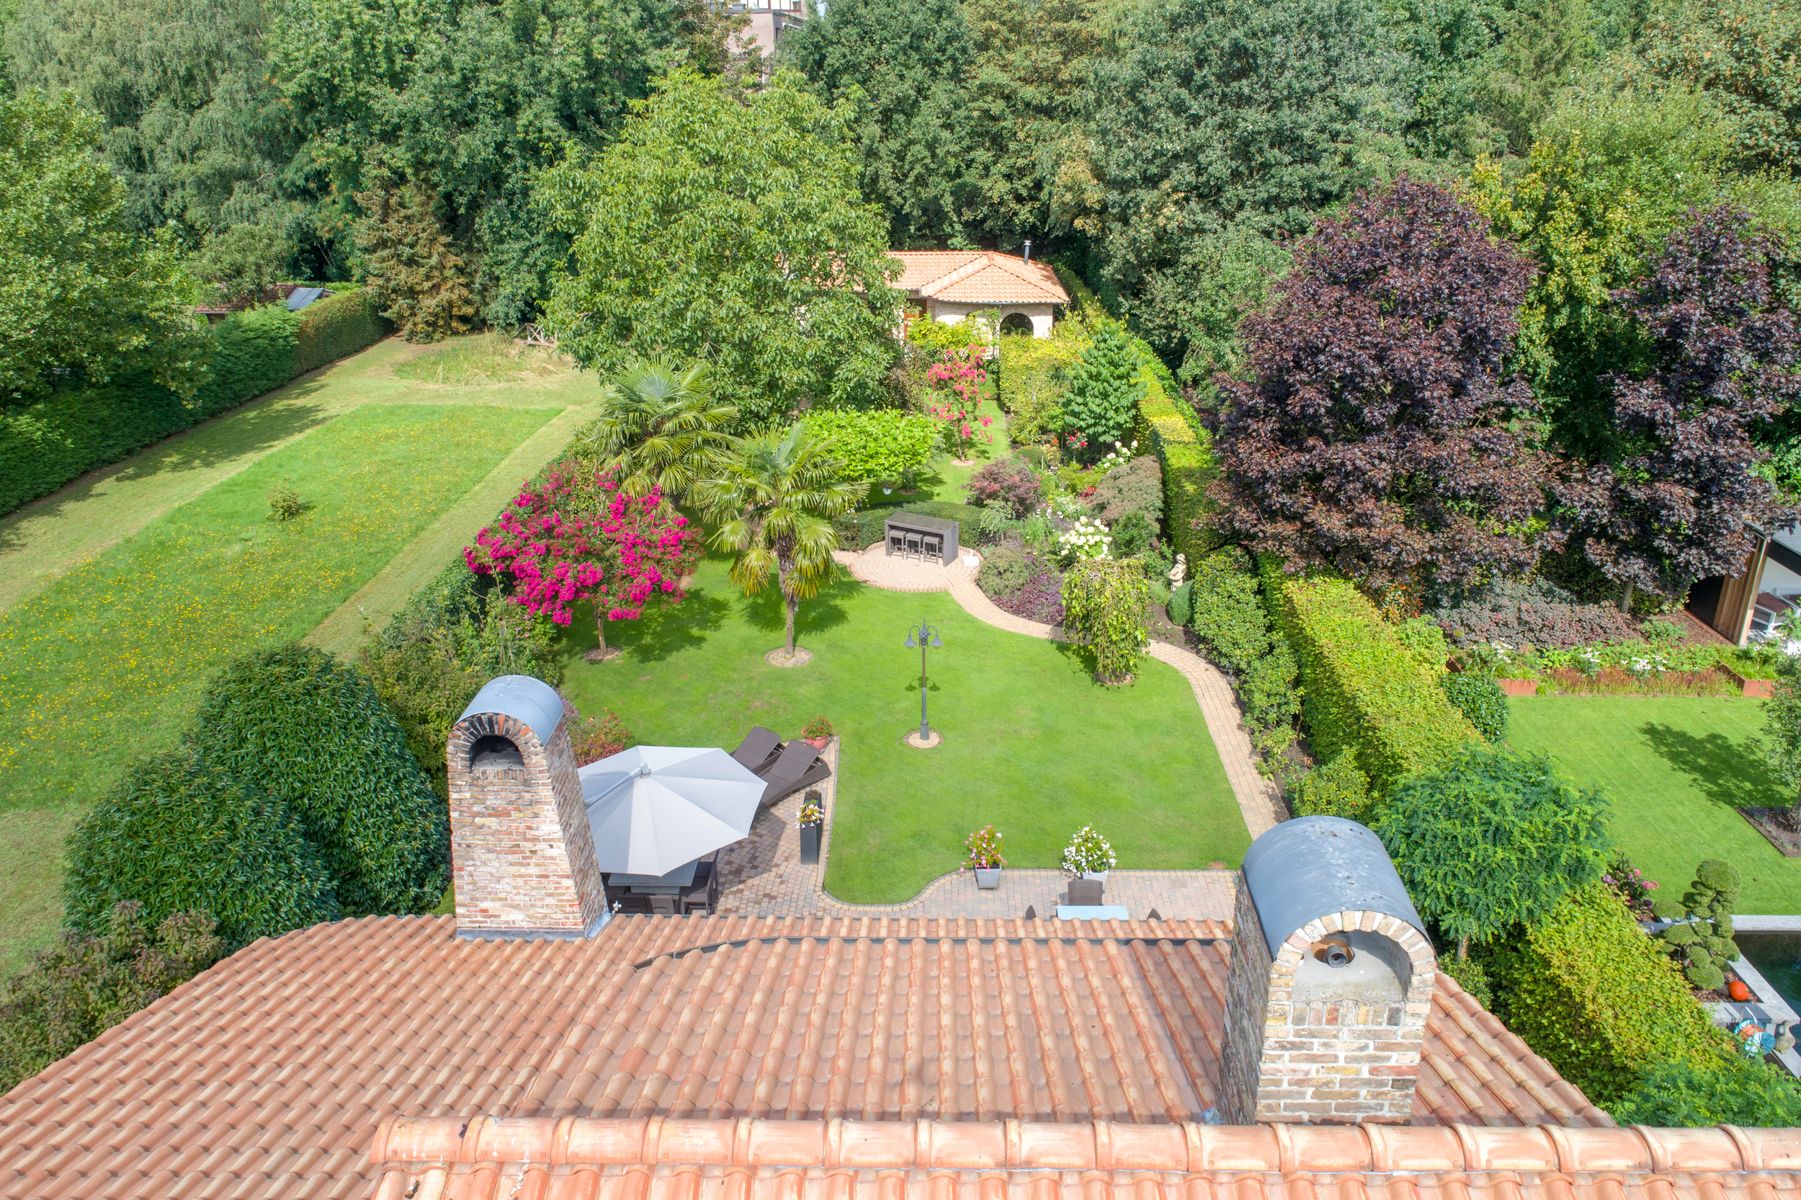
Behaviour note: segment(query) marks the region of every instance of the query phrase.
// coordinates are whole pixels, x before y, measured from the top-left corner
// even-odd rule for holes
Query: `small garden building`
[[[993,314],[1002,332],[1029,333],[1038,338],[1049,338],[1057,312],[1071,300],[1049,264],[989,250],[939,251],[902,251],[889,251],[903,269],[895,285],[907,295],[906,322],[925,318],[951,325],[977,313]]]

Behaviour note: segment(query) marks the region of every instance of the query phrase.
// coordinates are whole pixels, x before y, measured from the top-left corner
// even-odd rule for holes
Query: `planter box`
[[[1741,695],[1745,697],[1769,699],[1774,695],[1774,679],[1753,679],[1745,677],[1723,664],[1719,669],[1739,685]]]
[[[1002,867],[986,868],[976,867],[973,871],[978,888],[984,890],[990,890],[998,888],[1001,879]]]
[[[1538,684],[1537,679],[1521,678],[1503,678],[1495,680],[1503,693],[1508,696],[1531,696],[1537,694]]]
[[[804,864],[815,864],[819,862],[823,825],[811,825],[800,827],[800,861]]]

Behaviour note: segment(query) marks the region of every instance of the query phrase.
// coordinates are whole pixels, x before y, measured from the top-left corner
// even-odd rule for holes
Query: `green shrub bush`
[[[249,788],[218,764],[204,764],[191,753],[179,752],[144,759],[131,766],[100,803],[79,822],[68,843],[69,868],[64,883],[65,922],[76,931],[98,934],[106,930],[113,907],[124,902],[140,903],[145,921],[159,924],[175,913],[196,909],[213,917],[220,937],[233,947],[342,915],[328,867],[308,839],[298,817],[278,799]]]
[[[1112,557],[1119,559],[1137,558],[1151,549],[1157,534],[1157,529],[1151,518],[1141,511],[1133,511],[1127,513],[1111,526],[1110,532],[1112,539],[1110,550]]]
[[[1610,1114],[1622,1125],[1632,1124],[1663,1128],[1723,1125],[1784,1128],[1801,1126],[1801,1084],[1778,1068],[1734,1054],[1704,1063],[1676,1062],[1658,1064],[1645,1071],[1637,1086],[1609,1107]]]
[[[406,736],[365,676],[320,649],[293,645],[245,655],[213,680],[196,713],[193,747],[211,765],[228,771],[236,782],[281,801],[295,814],[330,871],[339,903],[351,915],[429,911],[438,904],[448,881],[448,820],[445,806],[408,747]]]
[[[942,438],[942,424],[927,415],[890,409],[873,410],[811,410],[804,421],[817,434],[833,439],[833,453],[843,464],[838,479],[859,482],[896,481],[908,486],[937,450]]]
[[[1459,959],[1453,954],[1444,954],[1437,959],[1439,971],[1455,980],[1474,998],[1486,1008],[1494,1009],[1494,990],[1486,968],[1480,959],[1474,957]]]
[[[1296,687],[1297,666],[1291,651],[1285,644],[1275,641],[1267,652],[1253,659],[1236,674],[1235,683],[1245,721],[1254,735],[1290,729],[1300,713],[1301,702]],[[1264,738],[1261,745],[1285,748],[1292,738]]]
[[[1031,445],[1056,439],[1065,425],[1062,403],[1069,371],[1079,359],[1088,339],[1082,328],[1067,321],[1059,323],[1051,338],[1041,339],[1021,334],[1004,334],[999,340],[1000,353],[996,392],[998,401],[1009,417],[1009,438],[1017,445]]]
[[[1446,697],[1485,740],[1494,743],[1504,741],[1507,732],[1509,711],[1505,695],[1494,677],[1483,672],[1440,673],[1438,681]]]
[[[1681,920],[1667,927],[1660,936],[1678,957],[1689,983],[1702,990],[1717,990],[1725,985],[1725,971],[1739,955],[1734,939],[1733,914],[1739,900],[1741,881],[1737,869],[1721,859],[1707,859],[1698,865],[1695,877],[1681,899]]]
[[[1348,581],[1322,576],[1282,576],[1280,566],[1267,564],[1280,631],[1296,653],[1303,690],[1302,720],[1315,753],[1330,760],[1344,753],[1354,754],[1379,800],[1406,774],[1438,768],[1478,734],[1446,698],[1435,677],[1423,669],[1368,599]]]
[[[1370,821],[1372,804],[1367,778],[1350,755],[1340,756],[1303,774],[1291,787],[1290,800],[1296,816],[1333,816],[1363,823]]]
[[[235,313],[212,327],[213,346],[206,378],[195,398],[196,405],[212,413],[234,407],[285,383],[293,377],[299,316],[280,305],[267,305]]]
[[[1141,513],[1155,524],[1160,523],[1164,509],[1163,481],[1161,468],[1155,456],[1141,455],[1109,471],[1094,484],[1093,494],[1088,497],[1089,507],[1102,521],[1111,525],[1133,513]]]
[[[1194,586],[1192,581],[1185,581],[1171,591],[1167,607],[1167,613],[1172,623],[1186,628],[1192,621],[1194,610],[1193,598]]]
[[[1730,1049],[1729,1035],[1713,1026],[1706,1010],[1695,1000],[1677,968],[1606,886],[1597,883],[1571,893],[1539,924],[1490,948],[1485,964],[1494,983],[1497,1016],[1597,1104],[1608,1108],[1635,1090],[1644,1072],[1670,1062],[1704,1068]]]
[[[1063,578],[1061,596],[1065,610],[1063,624],[1072,642],[1086,648],[1091,656],[1098,681],[1113,686],[1131,681],[1144,654],[1148,639],[1146,615],[1150,591],[1141,570],[1136,565],[1105,559],[1079,559]]]
[[[985,556],[977,575],[977,585],[987,596],[1004,597],[1016,593],[1036,575],[1040,568],[1024,551],[1002,545]]]
[[[1450,652],[1448,641],[1442,629],[1436,622],[1424,617],[1413,617],[1400,622],[1395,628],[1396,636],[1420,664],[1424,668],[1430,672],[1445,672]]]
[[[381,314],[379,300],[370,289],[335,290],[343,285],[334,285],[334,293],[310,305],[299,313],[293,368],[293,374],[303,374],[363,349],[388,336],[393,327]]]
[[[1013,518],[1023,519],[1038,508],[1043,498],[1043,485],[1037,473],[1029,463],[1018,457],[1011,457],[986,464],[974,472],[965,487],[966,496],[970,504],[984,507],[1001,505]]]
[[[1138,406],[1146,391],[1141,360],[1132,341],[1117,323],[1107,319],[1098,324],[1077,363],[1067,372],[1067,386],[1061,401],[1067,425],[1079,438],[1076,454],[1082,461],[1093,462],[1130,438],[1139,421]]]
[[[1193,592],[1191,627],[1209,658],[1227,670],[1241,674],[1253,662],[1268,653],[1273,642],[1271,626],[1259,593],[1259,585],[1248,555],[1234,546],[1189,562]]]
[[[155,926],[144,920],[139,904],[119,904],[111,910],[98,936],[65,930],[56,944],[38,953],[28,965],[0,985],[0,1094],[76,1049],[217,961],[228,949],[209,916],[194,911],[173,914]]]

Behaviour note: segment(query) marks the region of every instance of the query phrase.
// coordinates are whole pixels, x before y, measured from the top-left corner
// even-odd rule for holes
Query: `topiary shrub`
[[[1646,1070],[1635,1088],[1608,1107],[1616,1122],[1661,1128],[1721,1126],[1786,1128],[1801,1126],[1801,1084],[1780,1069],[1736,1055],[1699,1063],[1682,1061],[1657,1064]]]
[[[1291,787],[1290,800],[1296,816],[1333,816],[1363,823],[1370,821],[1372,805],[1367,778],[1349,754],[1341,756],[1302,775]]]
[[[1672,1062],[1704,1067],[1732,1051],[1730,1035],[1713,1026],[1707,1010],[1694,999],[1685,980],[1659,944],[1649,937],[1611,891],[1599,883],[1571,891],[1546,918],[1519,935],[1493,944],[1485,962],[1494,983],[1496,1015],[1598,1105],[1609,1108],[1635,1089],[1646,1070]]]
[[[1477,744],[1466,746],[1439,769],[1409,776],[1395,788],[1374,825],[1420,913],[1445,936],[1456,940],[1462,958],[1470,941],[1486,942],[1517,926],[1541,921],[1570,890],[1599,881],[1610,850],[1604,823],[1606,801],[1597,791],[1579,789],[1555,773],[1548,760]]]
[[[1151,549],[1156,539],[1156,527],[1144,512],[1136,511],[1128,513],[1111,526],[1109,532],[1111,536],[1110,553],[1115,559],[1132,559],[1143,555]]]
[[[1480,672],[1444,673],[1438,681],[1447,698],[1487,742],[1496,743],[1503,741],[1507,732],[1509,712],[1505,695],[1492,675]]]
[[[0,1094],[76,1049],[216,962],[228,950],[211,917],[194,911],[176,913],[153,925],[144,919],[141,905],[125,903],[113,907],[98,936],[65,930],[55,945],[38,953],[28,965],[0,986]]]
[[[1023,551],[1010,547],[997,547],[986,555],[977,574],[977,586],[991,598],[1008,596],[1020,590],[1040,569],[1040,565]]]
[[[1024,518],[1038,507],[1043,499],[1043,485],[1036,471],[1021,458],[1011,457],[984,465],[973,473],[965,488],[969,504],[980,506],[1001,505],[1015,518]]]
[[[68,845],[69,869],[64,882],[65,922],[76,931],[103,933],[116,904],[138,902],[145,922],[159,923],[178,912],[198,910],[215,919],[219,936],[233,946],[341,916],[330,871],[295,815],[283,802],[236,779],[219,763],[204,763],[185,751],[152,757],[134,764],[74,830]]]
[[[1167,613],[1171,622],[1181,627],[1188,627],[1193,617],[1193,583],[1191,579],[1173,588],[1167,606]]]
[[[446,809],[407,746],[406,736],[362,673],[316,648],[292,645],[243,656],[212,681],[196,715],[193,748],[210,764],[228,771],[235,781],[280,800],[293,811],[331,872],[339,902],[351,914],[426,912],[438,904],[448,881],[448,821]]]
[[[1682,898],[1682,920],[1667,927],[1661,934],[1662,939],[1678,957],[1687,978],[1696,988],[1711,991],[1724,987],[1726,969],[1739,954],[1733,939],[1733,914],[1738,902],[1741,883],[1737,869],[1723,860],[1709,859],[1700,863],[1694,879]]]

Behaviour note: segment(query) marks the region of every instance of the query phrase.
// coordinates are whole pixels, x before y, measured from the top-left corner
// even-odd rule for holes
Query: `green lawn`
[[[1188,685],[1172,668],[1150,661],[1130,689],[1101,689],[1069,648],[997,630],[968,616],[945,594],[907,595],[841,581],[801,610],[801,644],[816,656],[806,667],[779,670],[761,659],[781,638],[780,610],[772,595],[746,601],[727,581],[723,563],[708,561],[685,603],[609,629],[609,642],[626,648],[623,657],[595,666],[578,656],[593,643],[592,629],[577,623],[564,689],[585,712],[616,711],[642,743],[732,746],[756,723],[791,737],[809,716],[827,715],[842,737],[841,779],[826,885],[835,896],[853,902],[900,902],[961,861],[966,834],[990,821],[1002,831],[1013,867],[1055,867],[1070,833],[1090,821],[1113,841],[1123,868],[1199,868],[1216,859],[1236,865],[1248,842],[1247,831]],[[923,619],[938,625],[945,646],[931,653],[929,703],[944,744],[928,752],[908,748],[901,738],[918,724],[918,653],[902,645],[911,625]]]
[[[1738,806],[1779,804],[1784,796],[1755,745],[1763,721],[1760,702],[1738,698],[1538,696],[1511,700],[1510,742],[1523,749],[1546,752],[1577,782],[1602,787],[1612,801],[1612,834],[1642,870],[1679,895],[1700,859],[1714,856],[1734,863],[1745,881],[1739,911],[1750,913],[1801,913],[1801,859],[1785,859],[1735,811]]]
[[[0,742],[0,969],[49,936],[60,914],[61,842],[130,757],[168,745],[180,732],[207,677],[232,656],[305,636],[344,652],[442,564],[571,433],[593,382],[563,367],[502,383],[462,387],[402,379],[393,369],[434,353],[390,342],[345,361],[35,504],[0,526],[0,724],[8,733]],[[285,525],[268,521],[268,493],[278,482],[291,486],[311,508]]]

